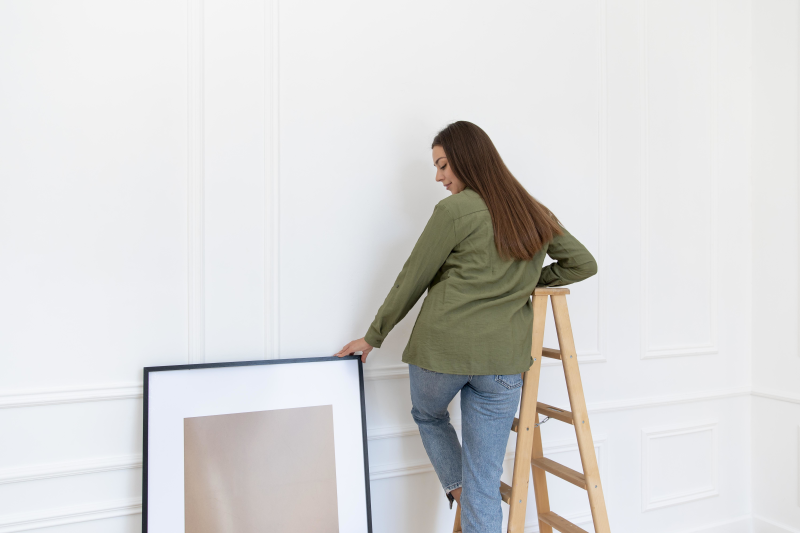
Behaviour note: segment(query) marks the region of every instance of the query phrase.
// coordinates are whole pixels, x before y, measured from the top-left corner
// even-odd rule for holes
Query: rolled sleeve
[[[597,264],[595,259],[583,244],[562,227],[563,235],[558,235],[549,242],[546,254],[557,261],[543,267],[537,286],[561,286],[581,281],[592,276],[597,273]]]

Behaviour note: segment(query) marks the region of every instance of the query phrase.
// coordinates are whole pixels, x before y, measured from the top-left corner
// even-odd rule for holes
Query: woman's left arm
[[[401,321],[415,304],[428,287],[433,278],[457,243],[456,239],[454,219],[446,207],[440,203],[435,206],[433,213],[405,263],[395,282],[378,311],[364,338],[367,344],[372,347],[380,347],[384,339],[397,323]],[[353,341],[344,347],[337,355],[348,355],[348,347],[357,341]]]

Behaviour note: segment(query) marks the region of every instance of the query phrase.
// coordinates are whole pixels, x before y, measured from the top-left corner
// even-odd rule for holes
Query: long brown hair
[[[552,212],[528,193],[508,169],[488,135],[475,124],[465,121],[457,121],[448,125],[435,136],[431,147],[441,146],[454,174],[468,187],[474,190],[485,201],[492,221],[495,242],[499,256],[505,259],[530,260],[554,236],[562,234],[558,220]]]

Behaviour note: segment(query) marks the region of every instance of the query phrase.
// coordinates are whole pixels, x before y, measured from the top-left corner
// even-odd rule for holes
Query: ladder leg
[[[550,498],[547,493],[547,472],[531,465],[531,473],[533,477],[533,491],[536,498],[536,514],[550,513]],[[541,459],[544,455],[544,451],[542,447],[542,432],[541,427],[536,427],[533,432],[533,453],[531,453],[531,459]],[[539,533],[553,533],[553,527],[539,520]],[[539,424],[539,413],[536,413],[536,423]]]
[[[537,514],[550,513],[549,497],[547,489],[546,472],[540,468],[536,468],[531,465],[532,475],[534,486],[535,498]],[[535,427],[534,434],[534,438],[531,459],[543,458],[543,448],[540,427]],[[553,528],[549,525],[539,520],[539,529],[540,533],[553,533]],[[539,416],[537,412],[534,423],[539,424]]]
[[[610,529],[607,514],[591,431],[581,381],[578,363],[565,295],[552,295],[551,299],[554,317],[558,338],[576,435],[593,519],[595,533],[610,533]]]
[[[457,509],[454,523],[453,532],[454,533],[458,533],[462,532],[461,521],[461,509],[460,504],[457,504]]]
[[[510,500],[509,507],[508,533],[524,533],[529,477],[530,461],[534,436],[538,392],[548,295],[533,295],[533,323],[531,355],[533,359],[532,367],[523,374],[523,386],[520,404],[520,411]]]

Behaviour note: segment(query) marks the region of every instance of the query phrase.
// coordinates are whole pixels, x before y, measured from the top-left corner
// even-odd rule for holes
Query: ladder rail
[[[531,354],[533,360],[530,369],[523,374],[523,388],[520,403],[520,412],[516,443],[516,448],[511,489],[511,501],[509,509],[508,533],[523,533],[524,531],[529,479],[529,467],[534,441],[534,430],[539,429],[534,424],[538,416],[536,412],[545,324],[548,295],[533,295],[533,309],[534,313]]]
[[[594,525],[595,533],[610,533],[610,529],[590,425],[589,419],[584,396],[566,299],[565,295],[552,295],[551,301],[566,382],[575,431]]]
[[[534,494],[537,514],[540,515],[550,513],[550,509],[549,494],[547,488],[547,482],[545,470],[530,466],[531,473],[534,484]],[[543,448],[541,434],[541,425],[536,425],[535,431],[531,462],[544,459]],[[554,533],[550,524],[539,519],[539,529],[540,533]],[[536,423],[539,424],[539,417],[537,412],[536,419]]]

